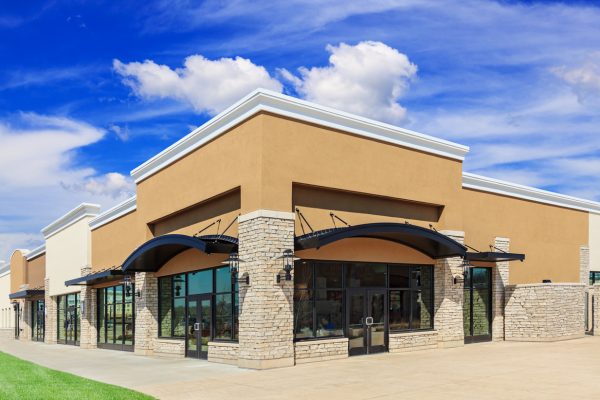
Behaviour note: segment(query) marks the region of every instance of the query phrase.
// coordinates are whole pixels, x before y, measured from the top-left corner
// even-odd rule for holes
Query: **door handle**
[[[373,325],[373,317],[366,317],[365,322],[366,325],[369,326]]]
[[[194,327],[193,325],[194,331],[199,331],[200,329],[200,323],[194,323]]]

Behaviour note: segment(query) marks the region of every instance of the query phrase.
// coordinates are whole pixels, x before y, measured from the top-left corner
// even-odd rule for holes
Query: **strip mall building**
[[[136,195],[104,213],[94,204],[82,204],[42,229],[46,245],[32,251],[16,250],[10,260],[10,271],[0,271],[0,289],[5,287],[0,308],[11,313],[2,328],[19,339],[134,352],[139,354],[202,358],[243,367],[262,369],[385,351],[394,352],[457,346],[484,340],[552,341],[582,337],[591,327],[586,299],[596,288],[590,285],[590,270],[600,269],[600,204],[463,172],[462,166],[468,147],[270,92],[257,90],[131,172],[136,184]]]

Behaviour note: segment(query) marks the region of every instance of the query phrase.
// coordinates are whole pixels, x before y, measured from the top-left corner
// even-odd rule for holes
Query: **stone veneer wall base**
[[[238,365],[239,344],[234,342],[208,342],[208,361],[210,362],[226,364],[234,365]]]
[[[295,350],[295,363],[299,364],[322,361],[347,358],[348,356],[348,338],[336,338],[334,339],[312,340],[295,342],[294,346]]]
[[[528,284],[510,285],[506,287],[505,332],[506,341],[556,341],[576,338],[585,336],[584,306],[586,285],[577,283],[556,283],[554,284]]]
[[[447,346],[453,342],[439,342],[438,331],[422,331],[418,332],[395,333],[389,333],[389,352],[394,353],[407,352],[423,350],[434,349],[441,346],[448,347],[455,347],[457,346]]]

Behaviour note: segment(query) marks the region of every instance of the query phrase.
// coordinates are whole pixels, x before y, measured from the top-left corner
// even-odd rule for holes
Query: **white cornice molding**
[[[243,121],[260,112],[267,112],[335,129],[373,139],[405,147],[462,161],[469,150],[467,146],[462,145],[416,132],[319,105],[275,92],[262,89],[257,89],[192,132],[133,170],[131,174],[136,183],[140,182],[217,137]]]
[[[522,185],[465,172],[463,172],[462,186],[464,188],[493,193],[526,200],[572,209],[590,212],[596,214],[600,214],[600,203],[589,200],[573,197],[544,190]]]
[[[96,217],[100,211],[100,204],[82,203],[45,227],[41,231],[45,239],[46,239],[86,217]]]
[[[26,254],[26,260],[28,261],[33,259],[45,253],[46,252],[46,248],[45,244],[43,244],[32,250]]]
[[[268,210],[264,209],[260,209],[243,215],[238,216],[238,223],[242,223],[253,219],[260,218],[267,218],[278,219],[289,220],[293,221],[295,218],[295,214],[290,212],[278,211]]]
[[[136,196],[132,196],[108,210],[89,221],[90,230],[94,230],[104,225],[136,210],[137,207]]]

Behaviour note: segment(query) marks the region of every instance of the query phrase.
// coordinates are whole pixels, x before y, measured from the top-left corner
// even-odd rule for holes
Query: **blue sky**
[[[586,1],[555,2],[466,0],[462,1],[426,0],[327,1],[303,0],[278,1],[158,1],[80,1],[4,2],[0,8],[0,259],[7,259],[14,248],[30,248],[42,242],[39,229],[82,201],[99,202],[105,210],[134,192],[128,172],[258,85],[471,146],[464,170],[600,201],[600,5]]]

